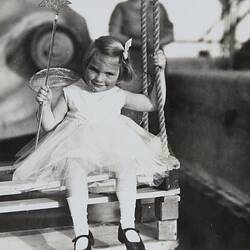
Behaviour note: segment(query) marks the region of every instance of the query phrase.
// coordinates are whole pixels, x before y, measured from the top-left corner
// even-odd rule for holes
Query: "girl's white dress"
[[[101,92],[91,92],[83,89],[84,81],[79,81],[78,83],[65,87],[63,91],[69,110],[63,121],[52,131],[42,138],[36,150],[23,160],[15,165],[18,167],[14,173],[13,180],[25,180],[40,181],[63,180],[67,172],[67,167],[71,159],[77,160],[82,167],[88,172],[109,171],[117,172],[118,171],[128,171],[132,168],[136,170],[136,174],[151,178],[156,173],[163,173],[168,170],[178,167],[178,161],[167,153],[162,153],[160,139],[146,131],[129,118],[121,115],[121,110],[125,102],[125,96],[124,91],[117,87]]]

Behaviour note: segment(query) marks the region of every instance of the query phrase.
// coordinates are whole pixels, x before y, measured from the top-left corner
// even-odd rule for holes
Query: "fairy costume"
[[[121,115],[121,110],[125,103],[125,92],[116,86],[108,90],[100,92],[92,92],[88,90],[85,82],[81,78],[77,83],[63,88],[64,97],[68,106],[68,111],[63,121],[53,130],[49,132],[40,142],[36,150],[21,162],[17,164],[17,168],[13,176],[13,180],[30,180],[37,181],[63,180],[68,171],[65,162],[72,158],[79,160],[83,168],[89,173],[95,171],[121,171],[121,168],[135,168],[137,174],[151,178],[156,172],[161,174],[178,166],[178,161],[173,159],[171,156],[162,153],[160,139],[146,131],[129,118]]]

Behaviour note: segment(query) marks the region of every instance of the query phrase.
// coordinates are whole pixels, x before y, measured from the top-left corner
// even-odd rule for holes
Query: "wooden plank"
[[[33,199],[15,200],[8,201],[4,201],[0,202],[0,213],[4,213],[15,212],[35,210],[54,208],[60,207],[65,205],[66,201],[64,200],[58,201],[54,198],[37,198]],[[178,190],[163,191],[151,188],[141,188],[143,189],[138,189],[137,198],[138,199],[154,198],[159,197],[164,197],[169,195],[173,195],[174,192],[177,193],[180,191]],[[105,203],[113,201],[116,201],[117,199],[116,195],[108,195],[94,194],[90,194],[89,200],[88,204],[92,204]]]
[[[88,185],[88,189],[90,193],[112,193],[116,192],[116,179],[110,179],[103,181],[99,182],[95,182],[91,184]]]
[[[142,199],[137,201],[136,217],[136,221],[140,223],[148,222],[153,221],[154,221],[157,219],[155,215],[155,199]]]
[[[144,188],[138,189],[137,198],[138,199],[144,199],[153,198],[169,196],[176,195],[180,193],[180,189],[179,188],[170,190],[159,190],[154,188],[146,187],[148,188]]]
[[[158,220],[170,220],[177,219],[179,216],[179,205],[180,197],[177,195],[172,195],[170,196],[162,197],[158,198],[154,198],[142,199],[137,201],[137,207],[136,220],[141,223],[143,223]]]
[[[65,190],[65,186],[61,186],[60,181],[52,181],[48,183],[44,182],[20,182],[6,181],[2,181],[4,182],[0,182],[0,196],[5,195],[10,195],[19,194],[24,192],[35,191],[37,190],[42,191],[48,191],[53,189],[56,190],[60,191]],[[88,190],[94,193],[105,192],[114,192],[115,190],[114,186],[115,184],[115,179],[110,179],[110,175],[108,174],[102,174],[98,175],[88,176],[88,181],[90,189]],[[178,188],[176,189],[168,190],[169,193],[173,192],[173,194],[177,194],[175,190],[179,190]],[[148,194],[149,196],[152,194]]]
[[[2,181],[4,182],[0,182],[0,196],[5,195],[10,195],[19,194],[24,192],[35,191],[37,190],[42,191],[48,191],[52,189],[60,191],[65,190],[65,186],[61,186],[60,181],[52,181],[48,183],[44,182],[27,182],[7,181]],[[92,183],[95,182],[108,180],[110,178],[109,174],[102,174],[98,175],[88,176],[88,183]]]
[[[57,208],[61,206],[60,202],[47,198],[41,198],[37,199],[33,199],[19,200],[3,202],[0,203],[0,213],[18,212],[22,211],[39,210],[51,208]]]
[[[101,181],[109,180],[111,175],[106,173],[102,173],[104,174],[92,175],[88,176],[87,178],[87,182],[89,183]]]
[[[147,249],[168,250],[174,250],[176,249],[178,245],[176,241],[150,241],[148,242],[144,242],[145,248]],[[106,248],[107,247],[102,248],[104,247],[98,248],[94,248],[97,250],[102,250],[106,249],[113,250],[123,250],[125,249],[123,245],[122,247],[121,245],[119,246],[109,246]]]
[[[57,190],[63,190],[64,187],[60,187],[60,182],[58,181],[56,181],[48,183],[39,182],[35,183],[29,183],[31,182],[25,183],[18,183],[10,181],[5,181],[7,182],[0,182],[0,196],[8,195],[12,195],[19,194],[27,192],[33,191],[52,190],[50,189]]]
[[[160,220],[168,220],[177,219],[179,216],[179,205],[180,197],[177,195],[173,196],[170,196],[162,198],[157,198],[155,204],[155,211],[156,217]]]
[[[165,221],[157,221],[157,233],[156,238],[159,240],[177,240],[177,220],[167,220]]]

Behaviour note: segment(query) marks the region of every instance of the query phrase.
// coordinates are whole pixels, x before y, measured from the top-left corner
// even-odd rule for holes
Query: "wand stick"
[[[45,86],[48,87],[49,87],[48,81],[50,66],[51,68],[51,61],[53,53],[54,42],[55,38],[56,28],[60,10],[65,6],[69,4],[71,4],[72,3],[66,0],[44,0],[38,5],[41,7],[46,7],[54,11],[55,11],[56,15],[53,22],[53,27],[52,31],[50,44],[49,49],[49,55],[48,59],[47,66],[45,81]],[[40,113],[40,117],[39,115],[37,134],[36,132],[35,150],[36,150],[39,140],[39,138],[41,127],[42,120],[44,107],[44,103],[41,103],[39,107]]]

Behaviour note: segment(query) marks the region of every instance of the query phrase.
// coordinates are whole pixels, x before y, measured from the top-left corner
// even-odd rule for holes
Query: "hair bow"
[[[132,42],[132,38],[128,39],[130,40],[127,40],[124,46],[123,56],[124,60],[127,60],[128,58],[128,54],[130,46],[131,48]]]

